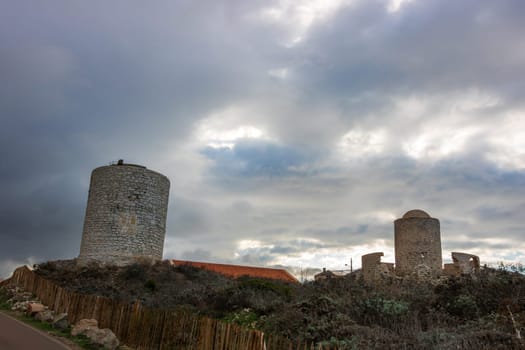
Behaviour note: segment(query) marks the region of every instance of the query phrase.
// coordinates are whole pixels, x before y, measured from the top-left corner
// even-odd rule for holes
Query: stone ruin
[[[453,263],[445,264],[444,266],[443,275],[475,274],[479,273],[480,267],[480,261],[478,256],[466,253],[458,252],[451,252]]]
[[[385,254],[382,252],[376,252],[361,256],[362,263],[362,267],[361,272],[364,279],[368,281],[381,279],[384,276],[390,276],[394,274],[394,263],[389,263],[381,262],[381,258]]]
[[[366,282],[375,282],[387,277],[413,277],[420,280],[426,280],[438,277],[442,275],[455,276],[466,274],[479,274],[480,264],[479,257],[468,253],[452,252],[453,263],[445,264],[443,269],[439,219],[431,218],[425,211],[416,209],[406,212],[402,218],[395,220],[394,227],[395,264],[380,261],[384,252],[371,253],[362,256],[362,265],[361,274]]]

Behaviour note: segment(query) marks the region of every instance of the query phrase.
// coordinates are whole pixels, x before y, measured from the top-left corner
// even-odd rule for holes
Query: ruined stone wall
[[[440,224],[438,219],[432,218],[422,211],[418,210],[407,212],[401,219],[397,219],[394,223],[395,229],[395,264],[396,274],[401,276],[417,272],[424,268],[428,268],[431,275],[440,275],[442,268],[442,255],[440,235]]]
[[[480,261],[478,256],[472,254],[459,252],[452,252],[451,254],[453,262],[452,264],[445,264],[443,273],[446,275],[477,274],[480,272]]]
[[[385,254],[382,252],[378,252],[374,253],[370,253],[362,256],[362,265],[361,270],[364,281],[369,282],[374,282],[389,276],[392,277],[394,276],[394,268],[393,263],[387,263],[381,262],[381,258]]]
[[[93,261],[101,263],[127,264],[139,259],[150,259],[157,260],[162,259],[170,182],[168,178],[161,174],[136,165],[126,164],[119,164],[96,168],[92,173],[78,264],[85,264]]]

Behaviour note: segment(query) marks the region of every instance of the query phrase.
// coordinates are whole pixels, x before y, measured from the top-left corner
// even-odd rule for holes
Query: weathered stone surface
[[[142,258],[156,260],[162,259],[170,181],[162,174],[149,170],[144,167],[130,164],[122,164],[118,165],[113,165],[96,168],[92,173],[80,252],[77,262],[82,265],[92,262],[117,264],[121,265],[130,263]]]
[[[29,304],[40,304],[40,301],[35,298],[32,293],[24,291],[23,289],[17,286],[12,285],[8,285],[5,287],[7,290],[9,295],[11,296],[7,303],[11,305],[11,310],[16,311],[27,312]]]
[[[15,288],[10,288],[10,292],[14,294],[12,298],[8,300],[8,303],[12,304],[16,304],[17,302],[30,301],[35,302],[32,293],[28,292],[24,292],[23,290],[18,287],[13,287]]]
[[[430,215],[424,211],[419,209],[413,209],[415,210],[411,210],[405,213],[402,218],[404,219],[411,218],[430,218]]]
[[[109,329],[98,329],[98,321],[94,319],[82,319],[76,323],[71,332],[71,335],[76,336],[81,334],[86,336],[94,343],[102,346],[106,349],[110,349],[112,350],[117,348],[119,344],[118,340],[114,333]]]
[[[362,256],[362,273],[363,279],[367,282],[372,282],[377,281],[383,278],[394,277],[394,268],[393,263],[387,263],[381,262],[381,257],[384,256],[384,252],[378,252],[367,254]]]
[[[119,341],[116,336],[111,330],[107,328],[103,329],[95,328],[91,328],[85,331],[85,335],[95,344],[103,346],[105,350],[106,349],[115,350],[119,345]]]
[[[425,281],[429,280],[434,276],[430,267],[424,264],[420,264],[416,266],[415,266],[412,273],[412,277],[416,278],[418,280]]]
[[[95,319],[82,319],[77,322],[73,327],[71,331],[71,335],[76,336],[80,334],[85,334],[86,331],[90,329],[97,328],[98,330],[98,321]]]
[[[480,272],[480,261],[478,256],[472,254],[460,252],[452,252],[451,255],[453,263],[445,264],[443,271],[445,275],[454,276],[458,276],[462,274],[475,275]]]
[[[455,263],[459,268],[462,274],[472,274],[479,273],[480,267],[480,261],[478,256],[472,254],[459,252],[452,252],[451,254],[454,265]]]
[[[430,275],[435,277],[441,274],[442,268],[442,256],[440,232],[440,224],[438,219],[432,218],[424,211],[415,209],[408,212],[400,219],[395,220],[394,224],[395,228],[395,268],[396,274],[401,276],[414,274],[421,275],[416,267],[423,265],[428,267]]]
[[[69,327],[68,314],[66,313],[60,313],[53,318],[52,323],[52,327],[58,329],[65,329]]]
[[[20,302],[15,302],[11,308],[12,311],[19,311],[26,312],[28,307],[29,301],[18,301]]]
[[[43,304],[39,303],[28,303],[27,306],[27,313],[31,315],[33,315],[37,313],[45,310],[46,308]]]
[[[54,318],[54,312],[51,310],[46,310],[38,312],[37,312],[34,317],[36,319],[41,321],[42,322],[52,322]]]

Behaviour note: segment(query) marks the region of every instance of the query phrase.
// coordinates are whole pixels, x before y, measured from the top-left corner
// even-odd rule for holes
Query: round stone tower
[[[417,210],[411,210],[404,214],[402,218],[395,220],[394,224],[395,228],[395,268],[396,274],[401,276],[427,269],[430,274],[434,276],[440,274],[442,270],[442,256],[440,234],[440,224],[438,219],[430,217],[425,211]]]
[[[154,260],[162,259],[170,182],[167,177],[138,165],[125,164],[120,159],[117,164],[96,168],[92,172],[82,238],[78,263],[82,265],[91,262],[125,265],[141,259]]]

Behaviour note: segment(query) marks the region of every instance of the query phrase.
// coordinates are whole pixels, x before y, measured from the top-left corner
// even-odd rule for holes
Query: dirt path
[[[0,313],[0,349],[4,350],[25,350],[29,349],[50,350],[69,350],[71,349],[57,340],[3,313]]]

